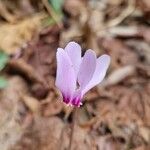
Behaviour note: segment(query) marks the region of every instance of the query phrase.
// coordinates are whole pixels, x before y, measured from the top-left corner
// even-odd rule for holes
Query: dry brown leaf
[[[50,116],[58,114],[62,111],[63,105],[60,101],[52,98],[49,99],[54,99],[52,101],[45,105],[44,104],[42,110],[43,108],[43,112],[42,112],[44,116]]]
[[[149,150],[150,148],[150,146],[146,146],[142,145],[137,147],[133,149],[130,150]]]
[[[40,30],[41,26],[41,19],[45,17],[45,14],[41,13],[38,14],[33,16],[25,19],[21,21],[19,21],[15,24],[7,24],[9,23],[0,24],[0,48],[2,49],[9,54],[13,54],[14,53],[27,42],[31,40],[34,34],[35,34]]]
[[[29,96],[25,95],[21,95],[21,99],[25,104],[27,107],[27,109],[28,107],[30,111],[31,109],[31,112],[36,113],[40,113],[40,103],[36,98]]]
[[[134,74],[135,72],[135,67],[133,66],[125,66],[123,67],[118,69],[111,73],[103,82],[100,86],[100,87],[103,86],[108,86],[117,84],[126,78]]]
[[[137,53],[134,51],[124,43],[120,40],[111,38],[106,38],[101,41],[101,45],[102,45],[104,49],[108,50],[109,53],[111,57],[111,67],[116,68],[120,67],[121,66],[130,65],[134,65],[138,63],[138,60]]]
[[[62,131],[64,128],[64,123],[58,118],[57,117],[43,118],[37,116],[35,119],[34,123],[26,131],[24,135],[20,140],[15,146],[10,149],[13,150],[21,150],[25,149],[32,150],[37,150],[38,147],[38,150],[56,150],[60,149],[60,145],[62,138],[61,140],[61,135]]]
[[[23,59],[19,59],[15,60],[10,60],[8,64],[10,68],[10,69],[18,71],[18,73],[20,73],[24,74],[27,78],[28,79],[35,82],[42,83],[43,83],[43,81],[42,77],[38,74],[37,73],[35,69],[30,65],[26,63]]]
[[[96,142],[98,146],[98,150],[123,150],[124,149],[122,145],[121,147],[121,143],[120,143],[114,138],[110,136],[105,136],[103,137],[97,137]]]
[[[147,127],[140,127],[139,129],[139,133],[148,144],[150,141],[150,129]]]
[[[27,126],[28,127],[31,123],[32,119],[31,118],[27,120],[28,116],[28,113],[24,106],[20,103],[20,94],[27,94],[28,90],[28,88],[24,80],[21,78],[17,76],[16,76],[9,78],[8,83],[9,81],[9,86],[0,93],[0,103],[1,101],[0,110],[0,149],[7,150],[15,144],[22,136]]]
[[[74,134],[73,136],[72,149],[77,150],[91,150],[91,149],[95,147],[92,145],[94,141],[91,138],[88,134],[88,133],[85,129],[80,127],[77,125],[75,125]],[[62,137],[63,141],[62,144],[62,149],[60,150],[64,150],[68,148],[69,144],[70,136],[70,132],[67,131],[69,131],[68,128],[65,128],[64,133]]]

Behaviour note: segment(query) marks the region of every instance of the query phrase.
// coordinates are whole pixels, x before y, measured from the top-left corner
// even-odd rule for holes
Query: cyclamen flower
[[[79,107],[82,103],[82,99],[85,93],[98,84],[103,80],[106,74],[106,72],[110,63],[110,56],[109,56],[105,54],[101,56],[98,58],[96,58],[96,55],[94,51],[89,49],[85,53],[83,57],[81,57],[81,49],[80,45],[74,42],[69,42],[65,48],[65,49],[59,48],[58,47],[56,56],[57,62],[57,68],[56,83],[55,83],[57,87],[61,92],[63,97],[63,102],[67,103],[66,104],[75,106]]]

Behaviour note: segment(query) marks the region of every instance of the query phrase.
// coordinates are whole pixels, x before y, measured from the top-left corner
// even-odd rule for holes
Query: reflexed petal
[[[101,82],[104,78],[106,74],[106,72],[109,66],[110,62],[110,56],[106,55],[102,55],[102,56],[98,58],[96,64],[96,68],[93,76],[91,80],[85,88],[84,90],[83,88],[82,94],[84,94],[89,90]]]
[[[79,68],[81,61],[81,49],[80,45],[75,42],[69,42],[65,48],[65,50],[69,56],[71,60],[74,67],[76,76],[77,76],[78,70],[79,72]]]
[[[71,99],[76,88],[76,80],[74,70],[71,62],[69,57],[65,51],[62,49],[60,48],[59,47],[56,55],[57,61],[57,68],[56,83],[55,83],[56,85],[62,93],[66,100],[67,98]]]
[[[84,87],[88,84],[92,77],[94,73],[96,66],[96,56],[94,52],[95,51],[89,50],[85,53],[85,54],[82,60],[79,71],[78,76],[78,82],[80,86],[80,89],[86,88]]]

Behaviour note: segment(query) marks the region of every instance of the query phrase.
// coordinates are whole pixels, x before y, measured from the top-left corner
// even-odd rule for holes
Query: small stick
[[[73,111],[73,120],[71,130],[70,140],[68,150],[71,150],[72,148],[73,140],[74,136],[74,132],[76,123],[77,115],[77,109],[79,109],[75,107]]]

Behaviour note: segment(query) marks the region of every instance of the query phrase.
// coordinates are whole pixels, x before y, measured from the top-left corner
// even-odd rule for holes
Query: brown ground
[[[65,0],[63,7],[63,20],[57,19],[51,7],[46,0],[41,1],[29,0],[16,1],[12,4],[11,0],[8,0],[0,2],[0,47],[11,56],[6,68],[2,72],[7,78],[9,83],[7,87],[0,91],[0,150],[67,150],[69,145],[73,122],[75,122],[73,130],[72,145],[72,150],[150,150],[150,25],[150,1],[146,0],[100,0]],[[64,47],[68,41],[74,40],[81,44],[83,48],[83,52],[88,48],[94,49],[98,56],[107,52],[111,57],[111,64],[107,76],[102,84],[92,89],[85,97],[83,106],[75,110],[71,107],[67,106],[60,101],[61,98],[54,84],[55,80],[56,65],[55,54],[58,46]],[[47,23],[48,17],[53,19],[55,23]],[[47,22],[43,24],[45,19]]]

